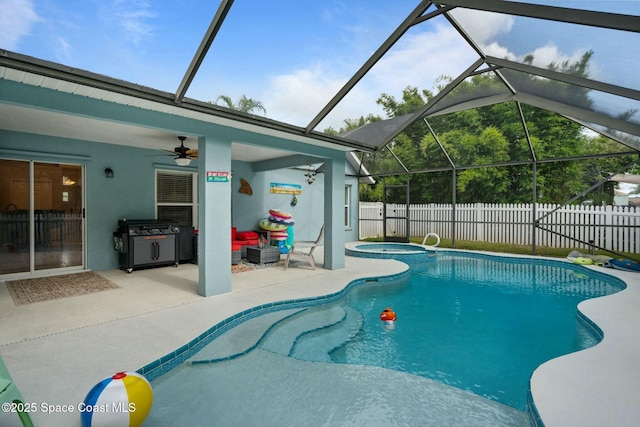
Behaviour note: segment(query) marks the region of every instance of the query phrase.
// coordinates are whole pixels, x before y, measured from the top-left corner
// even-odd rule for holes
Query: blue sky
[[[237,99],[243,94],[263,102],[269,117],[302,126],[308,123],[419,2],[413,0],[333,0],[321,1],[281,0],[275,3],[252,0],[237,0],[186,96],[205,101],[215,101],[220,94]],[[220,3],[212,0],[90,0],[70,2],[66,0],[0,0],[0,48],[91,71],[174,93]],[[638,59],[631,53],[639,46],[637,34],[614,35],[600,29],[591,37],[584,37],[584,33],[551,23],[542,25],[525,19],[473,12],[457,14],[460,20],[489,55],[517,59],[532,53],[542,67],[550,62],[577,59],[587,50],[594,50],[593,75],[638,87],[635,68]],[[412,29],[352,92],[320,127],[340,127],[342,120],[372,113],[384,115],[374,101],[383,91],[399,98],[407,84],[430,90],[440,75],[456,76],[475,60],[476,56],[447,23],[440,19]],[[622,13],[640,14],[640,0],[608,1],[597,2],[573,1],[545,2],[566,7],[588,7]]]

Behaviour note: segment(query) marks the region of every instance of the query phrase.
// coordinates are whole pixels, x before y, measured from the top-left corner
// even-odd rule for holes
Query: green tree
[[[220,95],[216,100],[215,105],[221,105],[220,103],[222,100],[223,105],[229,108],[234,110],[239,111],[246,113],[251,113],[256,111],[260,111],[266,116],[266,110],[262,103],[252,98],[248,98],[243,94],[236,104],[230,97],[225,95]]]
[[[533,170],[531,164],[482,168],[470,167],[511,161],[522,162],[532,161],[530,142],[538,160],[544,160],[579,156],[585,153],[587,141],[579,124],[550,111],[526,105],[521,106],[529,134],[529,141],[516,103],[511,102],[492,105],[429,118],[430,123],[444,148],[459,170],[457,174],[457,201],[486,201],[531,202]],[[562,203],[586,187],[588,175],[585,171],[585,165],[575,161],[552,162],[540,162],[537,168],[538,202]],[[424,124],[419,121],[394,140],[391,147],[405,165],[414,171],[440,170],[449,167],[449,161]],[[517,80],[518,86],[533,93],[543,92],[554,99],[592,109],[592,101],[588,95],[588,89],[574,87],[558,81],[536,79],[527,75],[510,73],[508,78]],[[451,172],[412,175],[412,200],[418,202],[438,201],[443,202],[450,200]],[[453,105],[459,99],[477,98],[506,92],[503,83],[493,73],[483,73],[461,82],[444,100]],[[390,118],[418,111],[432,96],[432,92],[407,86],[400,101],[387,94],[382,94],[378,101]],[[553,63],[548,66],[552,70],[588,78],[591,51],[575,62]],[[384,171],[392,170],[389,158],[372,163],[370,170],[375,173],[380,170],[374,166],[384,166]],[[437,80],[435,90],[440,91],[452,80],[444,75]],[[418,189],[414,195],[413,186]]]
[[[573,160],[549,161],[556,159],[568,159],[595,153],[629,151],[624,146],[607,138],[589,136],[579,124],[551,111],[527,105],[521,105],[522,118],[516,102],[507,102],[431,117],[428,120],[438,139],[439,145],[423,121],[418,121],[407,128],[387,146],[396,156],[385,150],[365,155],[365,165],[373,175],[385,176],[385,182],[392,184],[405,183],[405,167],[415,174],[411,174],[411,201],[417,203],[450,202],[453,177],[449,157],[456,167],[456,201],[461,202],[502,202],[519,203],[532,201],[533,161],[532,149],[538,162],[536,170],[537,201],[544,203],[562,203],[591,187],[603,172],[612,172],[629,163],[629,156],[596,158],[580,161]],[[530,93],[543,93],[552,99],[593,110],[588,88],[580,88],[561,82],[503,70],[504,74],[520,89]],[[507,92],[499,77],[491,73],[482,73],[465,80],[444,98],[447,105],[455,105],[458,100],[474,99]],[[433,92],[409,86],[403,90],[401,100],[383,92],[377,101],[389,118],[403,116],[419,111],[433,98]],[[550,63],[548,69],[585,78],[589,76],[589,63],[593,53],[588,51],[576,62]],[[363,200],[380,200],[383,191],[375,188],[362,192]],[[438,93],[453,80],[443,75],[435,82],[434,89]],[[602,194],[612,194],[612,186],[604,186],[600,199],[606,199]],[[525,162],[519,165],[499,166],[495,163]],[[631,110],[624,113],[627,117],[638,112]],[[529,134],[522,125],[523,117]],[[524,61],[534,61],[532,56]],[[592,193],[586,197],[596,198]]]
[[[336,130],[332,127],[326,128],[323,132],[330,135],[340,135],[352,130],[354,130],[367,124],[372,123],[383,119],[379,116],[370,114],[366,117],[362,116],[358,119],[345,119],[343,122],[345,125],[338,130]]]

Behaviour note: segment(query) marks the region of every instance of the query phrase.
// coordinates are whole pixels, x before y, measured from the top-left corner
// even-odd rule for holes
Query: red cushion
[[[232,241],[232,245],[250,246],[251,245],[258,245],[259,242],[258,239],[254,239],[252,240],[236,240]]]
[[[237,229],[236,227],[232,227],[231,232],[231,241],[236,240],[236,235]]]
[[[242,247],[243,246],[239,245],[232,244],[232,251],[238,251],[242,249]]]
[[[243,241],[250,240],[254,240],[259,238],[258,234],[252,231],[240,231],[242,232],[237,232],[236,235],[235,239],[231,239],[234,240],[238,240]]]

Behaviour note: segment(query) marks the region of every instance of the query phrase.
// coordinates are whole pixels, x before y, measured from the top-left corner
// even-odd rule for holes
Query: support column
[[[331,270],[344,268],[345,264],[345,228],[344,224],[345,188],[345,157],[342,152],[340,157],[325,160],[325,175],[324,220],[325,224],[324,247],[324,267]]]
[[[208,172],[219,172],[231,174],[231,142],[217,137],[200,137],[198,141],[198,193],[199,197],[198,218],[199,235],[198,239],[199,295],[206,297],[231,292],[231,180],[226,181],[220,176],[216,179],[206,177]]]

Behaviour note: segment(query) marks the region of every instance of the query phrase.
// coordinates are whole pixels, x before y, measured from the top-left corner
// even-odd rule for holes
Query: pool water
[[[260,426],[333,425],[520,426],[528,424],[525,408],[529,377],[537,366],[546,360],[596,344],[598,340],[576,318],[576,305],[582,300],[620,291],[624,285],[609,276],[566,263],[484,256],[458,256],[443,252],[424,263],[411,265],[411,279],[388,283],[367,283],[350,290],[344,298],[332,303],[310,308],[293,307],[246,321],[210,343],[186,363],[153,381],[155,405],[145,425],[227,425]],[[377,316],[388,305],[399,315],[394,329],[384,328]]]
[[[414,266],[410,282],[406,286],[394,287],[385,285],[360,287],[350,293],[345,303],[363,314],[364,322],[361,333],[330,353],[332,361],[339,363],[374,365],[427,377],[480,395],[522,410],[526,409],[526,395],[529,379],[534,369],[547,360],[592,346],[597,342],[582,323],[577,321],[576,308],[579,302],[591,297],[610,294],[620,290],[620,286],[561,265],[498,261],[492,258],[448,256],[441,254],[435,262]],[[391,306],[399,318],[393,330],[385,330],[377,316],[385,306]]]

